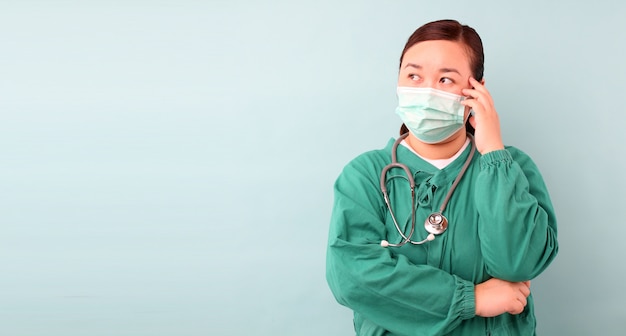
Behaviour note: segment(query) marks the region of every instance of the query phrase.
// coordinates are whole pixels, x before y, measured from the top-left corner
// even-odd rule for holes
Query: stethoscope
[[[439,235],[446,231],[448,224],[448,220],[443,214],[448,202],[452,195],[454,190],[466,171],[473,157],[475,150],[475,146],[472,135],[468,134],[471,145],[471,150],[465,162],[447,194],[439,210],[430,214],[425,220],[424,227],[429,234],[426,239],[419,241],[412,241],[411,238],[415,231],[416,210],[415,183],[413,176],[410,170],[406,165],[402,164],[397,161],[397,146],[410,134],[407,132],[400,136],[395,142],[392,148],[392,162],[382,169],[380,180],[380,186],[386,204],[396,228],[402,238],[401,242],[394,244],[390,243],[386,240],[381,240],[381,247],[399,247],[409,243],[418,245],[435,239],[435,235]],[[412,209],[411,216],[411,229],[408,235],[405,235],[401,229],[396,219],[390,203],[389,196],[386,186],[386,175],[392,168],[400,168],[404,170],[411,189],[411,205]]]

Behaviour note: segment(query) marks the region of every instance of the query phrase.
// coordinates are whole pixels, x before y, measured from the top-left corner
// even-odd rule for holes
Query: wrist
[[[484,148],[483,148],[479,151],[481,155],[484,155],[488,153],[500,150],[504,150],[505,148],[503,144],[499,144],[497,145]]]

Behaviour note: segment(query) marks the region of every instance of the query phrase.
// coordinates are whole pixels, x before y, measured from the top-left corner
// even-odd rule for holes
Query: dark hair
[[[480,37],[474,29],[466,25],[461,25],[457,20],[439,20],[425,24],[417,29],[409,38],[402,52],[400,59],[400,67],[406,51],[414,45],[420,42],[434,40],[442,40],[461,42],[466,48],[469,59],[473,77],[478,81],[482,80],[484,72],[484,55],[482,41]],[[474,130],[468,121],[466,124],[466,130],[474,135]],[[400,134],[408,133],[408,128],[403,124],[400,130]]]

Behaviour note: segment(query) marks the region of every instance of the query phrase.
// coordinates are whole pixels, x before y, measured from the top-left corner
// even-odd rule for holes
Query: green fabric
[[[327,251],[327,282],[337,301],[353,310],[356,335],[534,335],[535,323],[532,295],[524,312],[518,315],[503,314],[492,319],[475,316],[474,285],[493,277],[511,281],[521,281],[535,278],[551,263],[558,251],[556,221],[549,195],[537,167],[525,153],[513,147],[481,155],[477,152],[444,212],[449,221],[448,230],[427,244],[382,248],[379,243],[384,239],[396,244],[401,240],[385,204],[380,189],[380,172],[391,160],[391,148],[395,140],[391,139],[385,149],[366,152],[350,162],[336,180]],[[420,158],[403,146],[398,146],[398,161],[408,166],[415,176],[417,203],[415,241],[425,239],[427,234],[423,226],[425,218],[433,211],[438,210],[470,151],[469,147],[451,164],[440,170]],[[387,186],[396,218],[404,232],[409,232],[411,207],[409,186],[402,170],[394,169],[387,176]]]

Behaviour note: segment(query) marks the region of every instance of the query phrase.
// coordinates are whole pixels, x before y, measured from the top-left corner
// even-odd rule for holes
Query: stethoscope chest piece
[[[447,230],[448,224],[448,220],[441,212],[436,212],[429,215],[425,221],[424,225],[427,232],[437,235],[441,234]]]

